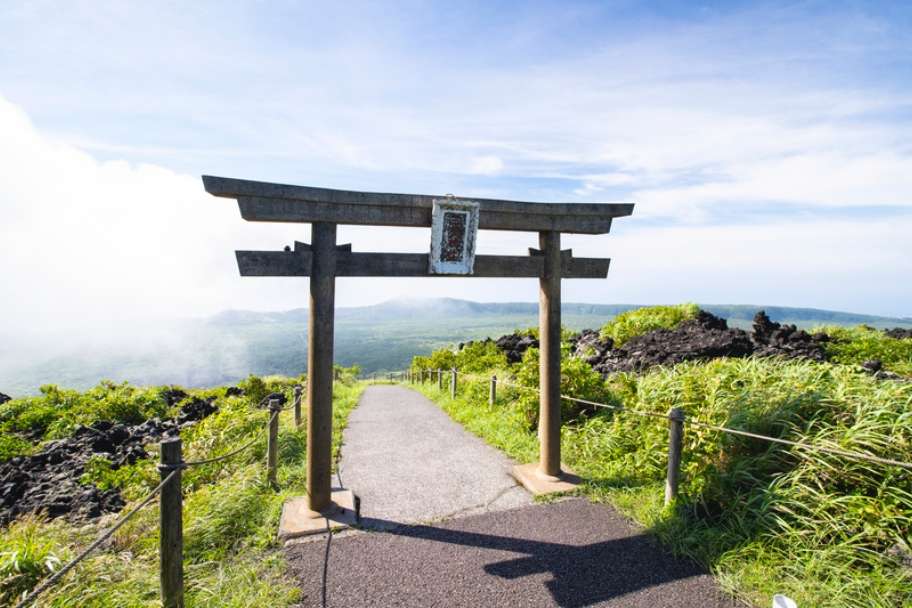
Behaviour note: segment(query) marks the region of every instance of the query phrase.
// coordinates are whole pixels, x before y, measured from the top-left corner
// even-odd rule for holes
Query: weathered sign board
[[[438,274],[470,275],[474,271],[475,243],[478,226],[478,217],[479,203],[472,201],[456,201],[452,199],[434,200],[432,215],[432,233],[429,260],[431,273]]]
[[[323,517],[342,521],[353,500],[350,494],[331,491],[331,443],[335,277],[469,277],[538,278],[540,306],[540,463],[517,466],[513,475],[531,491],[537,494],[570,489],[575,478],[560,463],[560,290],[562,278],[606,278],[610,259],[573,257],[571,250],[560,250],[560,233],[608,234],[613,218],[632,215],[634,204],[542,203],[426,195],[359,192],[202,176],[207,193],[237,200],[242,218],[249,221],[312,223],[312,243],[297,243],[283,251],[236,251],[241,276],[269,276],[310,277],[310,313],[308,331],[308,446],[308,496],[286,506],[282,521],[290,514],[305,522],[284,530],[287,537],[324,530]],[[336,226],[340,224],[431,228],[432,240],[428,254],[353,252],[351,245],[336,244]],[[526,256],[474,255],[478,229],[539,232],[539,249],[531,249]]]

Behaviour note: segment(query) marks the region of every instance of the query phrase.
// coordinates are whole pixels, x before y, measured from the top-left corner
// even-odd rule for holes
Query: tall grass
[[[563,459],[587,480],[581,491],[593,500],[610,502],[668,543],[673,550],[708,565],[728,590],[758,605],[769,605],[772,594],[785,591],[803,606],[888,607],[912,605],[912,477],[908,471],[821,454],[810,456],[789,447],[686,425],[680,498],[668,509],[662,503],[667,447],[667,423],[663,420],[601,410],[584,413],[562,430]],[[683,407],[690,419],[724,425],[803,442],[912,461],[912,384],[878,381],[850,367],[834,364],[749,358],[686,363],[637,376],[624,374],[613,377],[604,387],[615,401],[633,410],[666,412],[671,407]],[[537,437],[528,423],[522,391],[502,388],[497,405],[488,406],[484,386],[467,386],[455,400],[431,387],[421,387],[458,422],[521,462],[537,459]]]
[[[258,436],[264,438],[252,449],[224,463],[216,463],[188,469],[183,475],[186,603],[192,607],[290,606],[299,599],[299,590],[285,576],[284,559],[275,538],[282,503],[289,497],[306,493],[306,426],[295,430],[292,412],[287,408],[280,416],[280,462],[277,491],[265,482],[265,432],[267,411],[255,408],[256,400],[250,397],[225,397],[223,388],[196,394],[219,394],[219,411],[182,433],[185,460],[193,460],[224,453]],[[155,502],[117,532],[108,547],[88,558],[38,600],[37,606],[74,607],[135,607],[160,605],[158,585],[158,511]],[[38,517],[21,518],[0,533],[0,605],[7,605],[80,550],[114,519],[116,515],[94,525],[76,527],[61,520],[46,521]],[[121,488],[128,500],[137,501],[159,482],[154,457],[113,472],[100,466],[94,477]],[[334,387],[333,450],[340,449],[341,432],[364,386],[346,375]],[[269,377],[262,383],[267,391],[288,390],[293,381]],[[156,454],[155,445],[147,449]]]
[[[824,327],[817,330],[825,333],[833,339],[825,345],[830,360],[839,363],[851,365],[858,365],[871,360],[880,360],[887,370],[906,376],[912,376],[912,339],[898,339],[889,337],[879,330],[863,326],[853,328],[841,327]]]

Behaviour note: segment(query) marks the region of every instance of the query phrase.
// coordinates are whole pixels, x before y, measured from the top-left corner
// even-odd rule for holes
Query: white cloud
[[[6,331],[112,324],[142,318],[196,314],[258,302],[237,289],[237,271],[232,254],[235,245],[266,241],[262,236],[289,234],[287,226],[247,231],[233,203],[205,195],[199,177],[181,175],[155,165],[135,165],[122,161],[101,162],[81,150],[39,133],[21,110],[0,97],[0,165],[3,171],[0,209],[3,219],[3,254],[0,258],[1,291],[0,314]],[[286,236],[271,247],[291,240]]]
[[[808,218],[753,225],[651,227],[638,229],[634,223],[621,225],[606,239],[579,236],[566,239],[565,247],[573,247],[575,255],[611,256],[612,263],[608,281],[566,281],[563,296],[568,301],[651,303],[673,303],[685,301],[814,307],[884,315],[909,316],[908,302],[912,299],[912,283],[903,279],[912,259],[912,213],[885,220],[832,220]]]
[[[472,158],[470,164],[469,173],[481,175],[494,175],[501,172],[504,168],[504,164],[500,157],[488,155],[489,156],[481,156]]]

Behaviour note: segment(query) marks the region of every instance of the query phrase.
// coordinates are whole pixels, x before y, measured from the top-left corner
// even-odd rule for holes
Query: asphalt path
[[[402,387],[375,386],[368,389],[352,414],[343,442],[342,481],[362,497],[363,532],[343,533],[332,538],[326,589],[329,607],[505,607],[509,606],[730,608],[736,605],[719,590],[711,576],[690,561],[674,558],[654,539],[605,506],[577,498],[546,504],[533,504],[527,493],[503,478],[512,462],[464,431],[423,396]],[[325,545],[325,541],[290,544],[286,549],[290,570],[303,592],[301,607],[320,606]]]
[[[361,513],[366,526],[382,527],[389,523],[423,523],[531,504],[531,496],[509,476],[514,462],[450,419],[448,415],[421,394],[401,386],[375,385],[367,388],[350,416],[344,434],[339,469],[344,486],[354,491],[361,501]]]

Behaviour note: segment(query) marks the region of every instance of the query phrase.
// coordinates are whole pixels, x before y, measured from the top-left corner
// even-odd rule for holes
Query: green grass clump
[[[506,355],[490,340],[466,342],[460,350],[439,349],[428,356],[416,356],[412,358],[411,369],[417,373],[423,370],[448,370],[456,368],[465,373],[473,373],[507,366]]]
[[[769,605],[773,593],[786,593],[803,606],[912,606],[912,573],[902,560],[912,559],[912,474],[907,470],[822,454],[809,457],[803,450],[688,425],[685,429],[680,495],[675,505],[665,508],[663,498],[668,436],[667,420],[602,410],[580,412],[562,428],[563,460],[587,480],[580,492],[593,500],[609,502],[656,534],[678,554],[689,556],[708,566],[728,590],[757,605]],[[672,407],[682,407],[690,420],[741,429],[800,442],[912,462],[912,384],[877,380],[849,365],[770,358],[690,362],[641,374],[618,374],[596,386],[587,374],[565,361],[561,391],[570,395],[602,393],[600,401],[643,412],[666,412]],[[522,463],[537,459],[537,436],[528,418],[537,396],[522,390],[499,385],[497,405],[487,404],[487,384],[464,381],[456,399],[428,384],[420,387],[458,422]],[[526,362],[498,371],[498,377],[536,386],[534,354],[531,350]]]
[[[182,432],[185,461],[198,460],[227,453],[256,438],[254,447],[227,461],[189,468],[183,473],[184,505],[184,554],[186,606],[195,607],[290,606],[301,599],[296,584],[286,578],[285,558],[275,537],[283,501],[306,493],[306,425],[296,430],[290,407],[280,413],[278,488],[271,487],[265,480],[265,430],[269,414],[252,396],[224,397],[224,389],[187,392],[199,397],[218,394],[219,411]],[[115,534],[110,545],[86,559],[37,601],[37,606],[110,608],[160,606],[158,579],[158,502],[153,502]],[[87,545],[117,517],[94,525],[75,527],[62,520],[47,521],[37,517],[20,518],[0,533],[0,607],[11,603]],[[131,505],[144,497],[159,481],[155,457],[115,470],[100,459],[91,460],[83,480],[121,489]],[[343,428],[365,385],[354,380],[352,370],[344,370],[334,388],[333,449],[338,454]],[[287,395],[299,379],[272,377],[246,381],[255,386],[261,382],[268,392],[285,391]],[[155,455],[156,445],[146,449]]]
[[[9,433],[0,434],[0,463],[17,456],[30,454],[34,450],[33,445],[22,437]]]
[[[162,394],[171,387],[138,388],[125,383],[118,384],[108,381],[103,381],[96,386],[84,392],[62,389],[54,385],[41,386],[40,395],[12,400],[0,405],[0,451],[0,461],[31,452],[39,441],[69,436],[77,425],[89,425],[102,420],[134,424],[156,416],[163,417],[176,415],[179,404],[170,407]]]
[[[833,338],[825,345],[828,357],[831,361],[849,365],[859,365],[870,360],[880,360],[887,370],[906,376],[912,376],[912,339],[900,339],[892,338],[879,330],[864,326],[858,326],[853,328],[843,327],[826,327],[818,329]]]
[[[699,312],[699,307],[695,304],[690,303],[678,305],[645,307],[622,313],[603,326],[600,333],[603,339],[610,338],[614,341],[615,347],[619,347],[632,338],[657,329],[672,329],[683,321],[696,317]]]
[[[53,573],[62,566],[61,558],[55,551],[55,542],[45,534],[40,521],[33,517],[25,517],[0,537],[0,605],[10,604],[16,600],[25,592],[31,589],[43,578]]]
[[[561,355],[561,394],[600,403],[617,404],[617,399],[598,373],[582,359],[570,356],[570,352],[565,342]],[[532,389],[539,387],[539,348],[530,348],[524,353],[523,360],[507,374],[502,374],[498,377],[505,378],[512,374],[519,385]],[[529,429],[537,429],[539,412],[539,393],[534,390],[519,390],[514,406],[523,417]],[[561,419],[566,420],[579,420],[597,412],[593,406],[567,400],[561,400]]]

